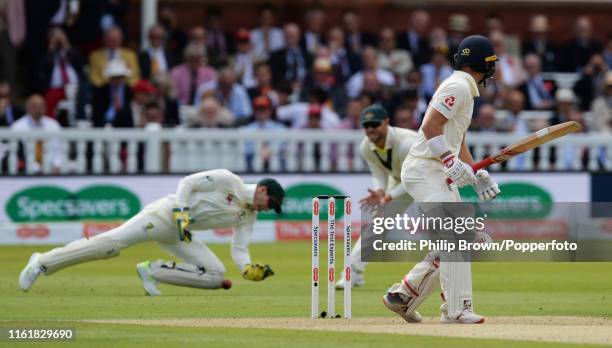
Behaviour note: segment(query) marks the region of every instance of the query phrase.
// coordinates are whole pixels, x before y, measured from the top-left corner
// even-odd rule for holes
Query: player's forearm
[[[250,253],[246,244],[233,244],[231,249],[231,253],[232,259],[238,268],[242,270],[244,266],[251,263]]]
[[[475,163],[473,158],[464,140],[461,145],[459,155],[459,159],[460,159],[465,163],[471,166]]]

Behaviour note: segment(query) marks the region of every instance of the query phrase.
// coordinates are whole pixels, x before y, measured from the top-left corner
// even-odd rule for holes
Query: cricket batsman
[[[390,126],[388,112],[378,104],[373,104],[362,111],[360,120],[365,132],[365,136],[360,145],[361,156],[366,162],[372,174],[374,188],[368,189],[369,195],[360,200],[359,204],[374,206],[380,204],[384,205],[393,200],[404,202],[406,209],[413,200],[406,192],[401,184],[401,170],[402,164],[418,134],[411,130]],[[365,283],[364,274],[366,263],[361,261],[361,237],[353,247],[351,255],[351,279],[352,286],[360,286]],[[344,275],[336,284],[336,289],[344,289]]]
[[[226,169],[217,169],[193,174],[180,180],[176,194],[168,195],[149,204],[139,213],[117,228],[90,238],[84,238],[44,253],[34,253],[20,275],[19,284],[22,291],[28,291],[41,274],[49,275],[63,268],[88,261],[110,258],[119,255],[121,249],[147,241],[156,241],[162,249],[184,262],[180,263],[169,261],[142,262],[137,265],[137,270],[147,294],[153,296],[162,295],[155,285],[159,283],[206,289],[231,288],[231,281],[224,279],[225,269],[223,264],[207,246],[197,239],[193,239],[190,230],[207,230],[219,228],[233,228],[234,232],[231,244],[231,255],[234,262],[241,270],[243,278],[254,281],[260,281],[274,274],[270,266],[251,262],[248,245],[258,211],[273,209],[280,214],[285,191],[275,179],[264,178],[256,184],[246,184],[236,175]]]
[[[458,187],[473,185],[481,200],[493,200],[500,192],[498,186],[490,177],[486,170],[478,170],[475,174],[471,166],[474,162],[465,142],[465,134],[471,121],[475,97],[479,96],[478,84],[486,85],[486,80],[493,77],[497,58],[488,38],[474,34],[465,38],[460,44],[454,57],[455,63],[455,72],[440,85],[429,104],[423,123],[418,132],[418,136],[408,155],[403,162],[401,180],[406,191],[417,202],[461,202]],[[471,266],[469,262],[442,262],[428,254],[431,259],[428,265],[422,262],[418,264],[403,278],[402,282],[393,285],[382,299],[386,306],[404,318],[414,311],[437,287],[435,273],[438,268],[444,302],[441,307],[441,323],[483,323],[486,318],[473,312]],[[423,272],[423,267],[428,267],[427,272]],[[451,180],[453,184],[447,184],[447,179]]]

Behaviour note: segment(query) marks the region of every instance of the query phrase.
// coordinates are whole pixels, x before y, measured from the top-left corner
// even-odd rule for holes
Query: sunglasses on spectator
[[[382,124],[378,122],[367,122],[363,124],[363,128],[365,129],[370,128],[377,128]]]

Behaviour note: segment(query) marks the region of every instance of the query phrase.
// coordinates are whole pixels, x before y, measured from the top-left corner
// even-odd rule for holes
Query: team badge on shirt
[[[455,97],[453,96],[449,96],[444,99],[442,104],[446,109],[450,111],[453,106],[454,106],[455,102]]]

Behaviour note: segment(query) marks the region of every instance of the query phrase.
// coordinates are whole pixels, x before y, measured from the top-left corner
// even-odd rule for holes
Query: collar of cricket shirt
[[[392,137],[394,136],[394,132],[395,132],[394,128],[390,126],[388,126],[387,134],[386,137],[385,141],[385,145],[383,149],[377,147],[374,143],[370,142],[369,146],[371,150],[376,151],[380,153],[386,153],[386,150],[392,148]]]
[[[467,80],[470,87],[470,90],[473,98],[477,97],[479,96],[479,92],[477,84],[473,77],[469,74],[463,71],[457,70],[456,69],[455,74],[464,78]]]
[[[254,202],[254,197],[257,185],[258,184],[244,184],[244,187],[239,193],[241,201],[244,203],[245,207],[251,209],[251,206]]]

